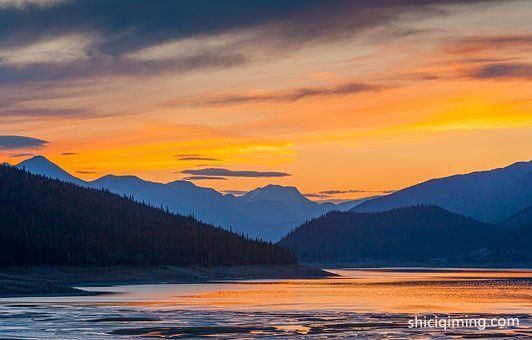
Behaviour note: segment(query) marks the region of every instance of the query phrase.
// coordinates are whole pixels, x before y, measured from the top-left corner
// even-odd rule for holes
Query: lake
[[[396,338],[454,337],[459,338],[502,335],[532,337],[530,314],[532,310],[532,270],[481,270],[465,269],[431,270],[410,268],[396,269],[356,269],[328,270],[338,276],[324,279],[278,280],[215,282],[199,284],[170,284],[85,287],[81,289],[109,293],[104,295],[88,296],[14,298],[0,299],[0,338],[91,338],[119,337],[130,338],[141,337],[172,338],[205,336],[234,338],[309,337],[333,337],[370,336]],[[468,327],[438,327],[408,327],[416,316],[420,320],[462,319],[476,322]],[[484,323],[494,318],[519,319],[519,326],[492,327]]]

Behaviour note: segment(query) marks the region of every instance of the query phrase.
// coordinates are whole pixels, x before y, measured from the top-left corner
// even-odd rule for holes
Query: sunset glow
[[[131,26],[114,31],[112,27],[99,27],[94,22],[72,23],[72,27],[52,26],[43,19],[45,33],[32,36],[3,32],[0,50],[0,126],[2,135],[31,137],[44,141],[40,144],[0,145],[0,160],[13,164],[40,153],[79,178],[94,179],[107,174],[132,174],[151,181],[165,182],[191,177],[182,171],[207,168],[290,174],[285,176],[213,176],[209,179],[192,178],[196,184],[223,190],[248,190],[271,183],[296,186],[305,194],[332,190],[343,191],[329,198],[357,198],[400,188],[434,177],[505,166],[518,160],[530,160],[532,141],[532,28],[530,24],[532,1],[464,2],[443,1],[435,6],[382,6],[359,8],[346,4],[341,18],[317,5],[291,11],[289,15],[260,16],[256,22],[222,23],[204,31],[192,27],[174,35],[161,32],[138,32],[142,44],[130,45],[123,36]],[[53,11],[69,4],[50,1],[47,8],[12,7],[1,15],[17,15],[25,11]],[[321,28],[311,21],[316,13],[340,23]],[[364,11],[378,11],[372,22],[364,22]]]

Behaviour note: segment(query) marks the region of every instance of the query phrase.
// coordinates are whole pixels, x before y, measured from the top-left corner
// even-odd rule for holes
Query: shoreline
[[[235,280],[272,279],[318,279],[337,275],[318,268],[302,265],[250,265],[248,266],[222,267],[204,267],[196,266],[192,267],[164,266],[110,266],[94,267],[72,266],[8,267],[0,268],[0,298],[28,297],[37,296],[79,296],[96,295],[102,293],[84,291],[82,287],[145,284],[156,284],[207,283],[211,281]]]

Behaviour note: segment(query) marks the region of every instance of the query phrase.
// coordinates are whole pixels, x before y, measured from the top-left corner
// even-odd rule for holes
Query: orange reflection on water
[[[455,313],[530,313],[532,309],[532,271],[524,270],[460,270],[438,271],[336,270],[330,270],[340,276],[323,279],[307,280],[247,281],[209,283],[205,284],[149,285],[106,287],[92,288],[101,291],[121,292],[126,294],[106,296],[106,300],[118,299],[123,303],[161,308],[162,306],[199,309],[258,310],[270,311],[301,310],[344,310],[362,312],[428,313],[432,312]]]

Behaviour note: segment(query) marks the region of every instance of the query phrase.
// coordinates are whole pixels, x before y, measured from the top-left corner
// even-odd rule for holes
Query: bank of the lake
[[[59,296],[95,294],[73,287],[135,284],[172,283],[198,283],[219,280],[277,279],[300,279],[321,278],[334,275],[318,268],[301,265],[288,265],[284,266],[270,265],[254,265],[252,266],[217,267],[141,266],[116,266],[94,267],[70,266],[32,267],[8,267],[0,268],[0,297],[41,296]]]

